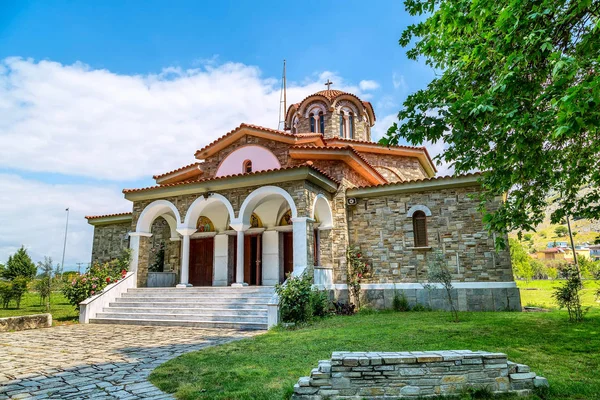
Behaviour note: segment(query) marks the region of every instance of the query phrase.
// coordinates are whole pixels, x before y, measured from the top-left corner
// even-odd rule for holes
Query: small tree
[[[437,288],[432,284],[441,284],[445,291],[454,322],[459,322],[459,317],[458,312],[453,301],[452,292],[454,288],[452,284],[452,275],[446,263],[443,253],[436,251],[434,254],[429,266],[428,275],[428,283],[422,285],[427,289],[432,289]]]
[[[5,269],[3,272],[3,277],[10,280],[13,280],[18,277],[23,277],[31,281],[36,275],[37,269],[35,265],[23,245],[14,255],[9,256]]]
[[[566,226],[560,225],[561,226],[557,226],[554,231],[557,237],[565,237],[568,233],[568,229]]]
[[[44,257],[44,262],[38,262],[38,267],[41,271],[41,276],[37,283],[35,288],[38,292],[40,296],[40,304],[45,302],[46,306],[46,311],[50,311],[50,303],[52,288],[52,281],[54,270],[52,258],[48,257]],[[58,273],[58,266],[57,271]]]
[[[581,305],[580,292],[582,288],[582,282],[580,278],[577,269],[570,266],[565,268],[564,273],[567,279],[561,286],[556,287],[552,295],[558,304],[560,308],[567,308],[569,316],[569,320],[573,322],[582,322],[584,312]]]

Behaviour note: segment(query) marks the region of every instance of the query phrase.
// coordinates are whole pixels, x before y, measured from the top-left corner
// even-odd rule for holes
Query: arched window
[[[344,115],[343,111],[341,112],[340,113],[340,137],[344,138],[343,137],[345,136],[344,131],[345,126],[344,119]]]
[[[314,115],[312,112],[310,115],[309,113],[310,125],[310,132],[314,133],[316,130]]]
[[[246,173],[250,173],[253,171],[252,168],[252,161],[250,160],[245,160],[243,164],[243,172]]]
[[[325,128],[324,121],[324,116],[323,112],[319,112],[319,131],[320,133],[324,133]]]
[[[355,138],[354,137],[354,115],[351,111],[349,114],[349,129],[347,137],[351,139]]]
[[[420,211],[415,211],[412,217],[413,221],[414,245],[414,247],[428,247],[427,235],[426,216],[423,211],[419,210]]]

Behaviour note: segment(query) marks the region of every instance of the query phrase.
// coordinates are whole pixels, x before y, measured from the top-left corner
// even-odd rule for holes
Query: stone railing
[[[548,386],[547,380],[530,371],[529,366],[508,362],[506,354],[477,351],[459,350],[455,351],[399,352],[394,353],[380,352],[375,353],[351,352],[334,352],[331,360],[319,361],[319,366],[311,371],[310,377],[302,377],[294,387],[293,399],[301,400],[382,398],[389,399],[397,399],[440,396],[456,394],[467,388],[484,388],[496,393],[512,393],[523,395],[530,393],[535,387]]]
[[[98,312],[100,312],[118,297],[119,297],[130,288],[136,288],[136,272],[129,271],[124,278],[105,287],[101,293],[88,298],[80,303],[79,322],[82,323],[89,323],[89,319],[95,317]]]

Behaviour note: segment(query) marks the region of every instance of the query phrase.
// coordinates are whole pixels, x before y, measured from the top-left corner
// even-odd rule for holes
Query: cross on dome
[[[332,82],[328,79],[326,83],[325,81],[325,85],[327,86],[327,90],[330,90],[330,86],[334,83]]]

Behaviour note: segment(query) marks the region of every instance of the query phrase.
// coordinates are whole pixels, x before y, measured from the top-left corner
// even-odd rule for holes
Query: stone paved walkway
[[[187,352],[252,336],[261,332],[170,327],[144,327],[140,326],[83,324],[0,334],[0,399],[137,399],[141,398],[168,399],[173,398],[162,392],[146,380],[150,372],[165,361]]]

